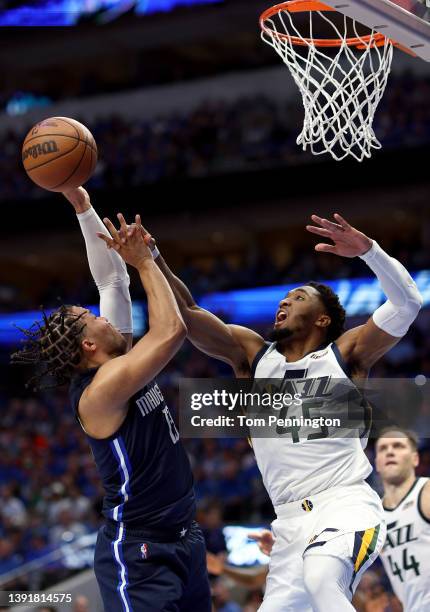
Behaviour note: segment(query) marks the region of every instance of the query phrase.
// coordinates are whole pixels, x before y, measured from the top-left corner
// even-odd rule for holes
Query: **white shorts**
[[[321,564],[325,563],[322,556],[335,556],[351,565],[351,582],[346,596],[351,599],[364,571],[372,564],[379,554],[385,540],[386,530],[382,505],[378,495],[367,483],[363,482],[355,485],[330,489],[300,501],[288,503],[275,508],[277,518],[272,524],[275,542],[272,550],[264,600],[259,610],[263,612],[311,612],[312,608],[304,585],[303,572],[303,559],[305,555],[321,555]]]

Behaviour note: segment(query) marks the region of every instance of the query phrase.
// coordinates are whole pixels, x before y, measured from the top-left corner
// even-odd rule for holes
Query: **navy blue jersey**
[[[107,438],[99,440],[87,435],[105,491],[103,514],[107,518],[133,528],[175,531],[190,525],[195,515],[195,501],[191,468],[174,422],[156,381],[152,381],[130,399],[126,418],[116,433]],[[82,393],[95,376],[98,368],[92,368],[72,378],[69,392],[71,401],[77,417],[79,403]]]

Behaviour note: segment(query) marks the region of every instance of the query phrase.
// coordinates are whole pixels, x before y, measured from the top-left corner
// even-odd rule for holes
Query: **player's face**
[[[92,342],[98,348],[109,355],[115,356],[124,354],[126,349],[126,341],[123,336],[116,328],[111,325],[105,317],[97,316],[92,313],[87,309],[79,307],[73,307],[72,312],[78,315],[82,315],[81,320],[85,327],[83,331],[83,338]]]
[[[405,434],[401,432],[393,430],[393,432],[387,432],[384,437],[379,439],[376,444],[376,469],[385,483],[390,484],[399,485],[412,475],[418,464],[418,454],[414,449]]]
[[[318,291],[314,288],[310,286],[302,286],[290,291],[280,303],[275,319],[273,330],[276,333],[285,332],[285,336],[299,330],[311,329],[312,325],[324,311],[320,300]]]

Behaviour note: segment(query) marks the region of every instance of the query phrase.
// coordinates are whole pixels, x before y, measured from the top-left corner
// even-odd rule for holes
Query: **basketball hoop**
[[[380,149],[381,145],[376,137],[372,127],[375,112],[385,90],[393,56],[393,42],[382,34],[373,30],[367,35],[359,34],[357,22],[341,15],[341,26],[328,17],[333,12],[338,19],[340,14],[334,9],[318,1],[302,0],[292,0],[269,8],[261,16],[262,39],[275,49],[289,68],[302,96],[305,113],[303,129],[297,139],[297,144],[317,155],[328,153],[336,160],[341,160],[350,155],[360,162],[365,158],[370,158],[373,149]],[[308,31],[305,36],[299,31],[296,16],[301,13],[309,13]],[[333,37],[315,38],[314,33],[328,28]]]

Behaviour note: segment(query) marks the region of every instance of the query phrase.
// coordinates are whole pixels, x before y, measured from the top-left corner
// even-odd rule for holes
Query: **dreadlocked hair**
[[[26,343],[24,348],[12,354],[11,359],[11,364],[33,364],[40,367],[40,371],[27,382],[26,388],[30,387],[35,391],[57,387],[69,382],[75,370],[81,359],[81,350],[80,346],[81,334],[85,326],[81,319],[85,311],[78,315],[73,314],[70,306],[63,305],[48,316],[42,311],[43,322],[36,321],[28,330],[16,326],[26,337],[21,341]],[[51,380],[52,384],[41,384],[46,377]]]
[[[341,304],[337,295],[329,286],[313,281],[306,284],[314,288],[318,291],[320,298],[331,320],[330,324],[327,328],[327,342],[334,342],[345,330],[345,324],[346,314],[345,310]]]

